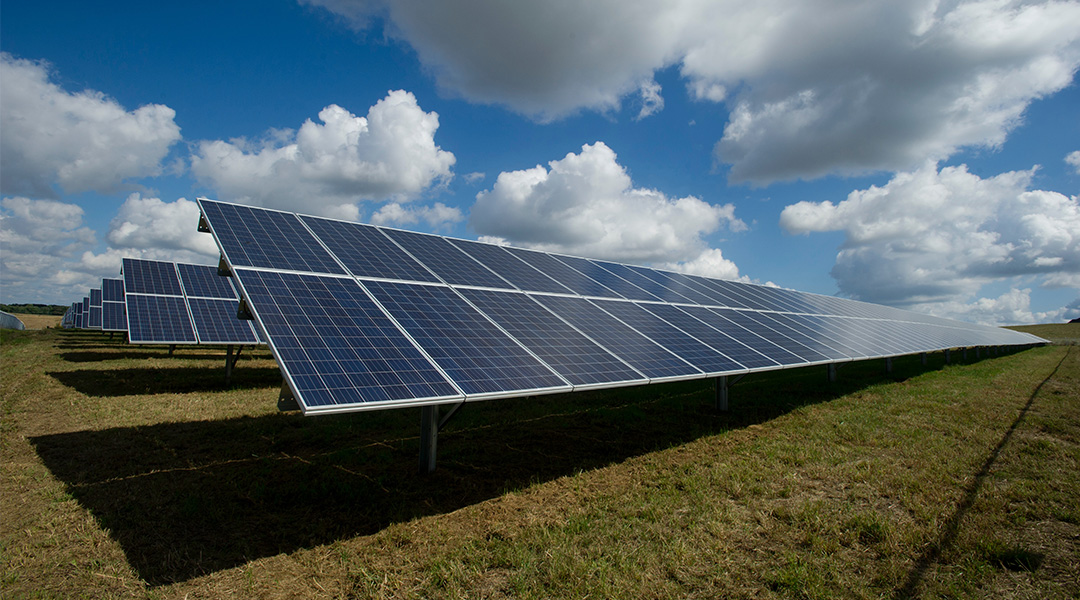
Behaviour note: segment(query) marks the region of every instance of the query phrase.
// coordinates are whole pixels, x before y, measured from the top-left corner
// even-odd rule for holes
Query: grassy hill
[[[1056,345],[947,365],[939,353],[924,367],[916,356],[897,360],[887,376],[880,361],[848,364],[829,385],[822,367],[750,375],[731,390],[731,412],[713,412],[711,385],[700,381],[597,392],[467,404],[440,434],[438,471],[428,477],[417,476],[419,409],[307,418],[274,409],[281,376],[266,350],[245,351],[230,386],[224,385],[224,350],[127,346],[98,333],[52,330],[0,332],[2,407],[0,454],[0,597],[184,598],[671,598],[898,598],[1076,598],[1080,585],[1080,347]]]

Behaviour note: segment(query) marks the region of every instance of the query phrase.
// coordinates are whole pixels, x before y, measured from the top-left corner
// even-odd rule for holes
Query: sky
[[[839,296],[986,324],[1057,323],[1080,315],[1080,1],[1042,2],[914,0],[625,0],[505,2],[486,0],[236,0],[191,2],[5,2],[0,5],[0,303],[71,303],[119,272],[123,256],[216,265],[218,254],[211,236],[197,231],[199,197],[645,265]]]

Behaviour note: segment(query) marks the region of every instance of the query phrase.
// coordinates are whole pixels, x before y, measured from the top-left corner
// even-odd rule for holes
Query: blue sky
[[[216,261],[212,241],[195,231],[198,196],[689,271],[889,304],[950,317],[996,324],[1056,321],[1080,316],[1080,3],[960,2],[637,2],[624,1],[516,3],[316,0],[169,3],[6,2],[0,8],[0,218],[0,301],[69,303],[102,277],[117,276],[122,256],[137,256],[212,264]]]

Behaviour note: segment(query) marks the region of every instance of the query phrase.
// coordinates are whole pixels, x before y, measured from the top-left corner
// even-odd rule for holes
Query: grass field
[[[429,477],[417,476],[419,409],[308,418],[275,410],[281,375],[266,350],[245,351],[230,386],[225,386],[223,349],[128,346],[99,333],[46,329],[0,334],[2,417],[0,424],[0,597],[11,598],[1077,598],[1080,589],[1080,346],[1061,344],[1014,353],[945,364],[942,354],[898,359],[887,375],[880,360],[846,365],[829,385],[823,367],[750,375],[731,389],[731,412],[715,413],[709,381],[469,404],[439,434],[439,469]],[[1079,324],[1032,331],[1061,341],[1080,338]]]

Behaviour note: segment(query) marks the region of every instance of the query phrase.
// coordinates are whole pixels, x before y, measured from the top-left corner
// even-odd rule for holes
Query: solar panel
[[[628,384],[648,382],[647,378],[523,293],[465,289],[460,292],[475,306],[577,388],[581,388],[600,384],[613,385],[619,383]]]
[[[521,290],[568,294],[574,292],[528,264],[501,247],[495,245],[469,241],[451,239],[447,240]]]
[[[304,412],[328,412],[441,403],[732,374],[898,355],[959,346],[1040,343],[1041,339],[1021,333],[960,323],[875,305],[779,288],[371,226],[199,199],[203,229],[212,233],[241,296],[267,340],[284,376]],[[192,315],[215,312],[217,324],[236,325],[220,316],[235,311],[227,280],[214,277],[212,267],[178,267],[184,288],[173,296],[187,298]],[[213,337],[197,325],[199,339]]]
[[[353,276],[386,279],[431,282],[440,281],[430,271],[410,256],[376,227],[321,218],[302,216],[301,219],[308,227],[345,266]]]
[[[124,279],[125,294],[144,294],[182,296],[183,294],[174,263],[170,262],[128,258],[124,258],[122,262],[122,268]]]
[[[233,266],[247,266],[319,273],[346,274],[343,269],[294,214],[199,199],[200,206],[218,244],[229,264]]]
[[[100,307],[102,302],[102,290],[99,288],[91,288],[90,291],[90,305]]]
[[[702,371],[620,321],[584,298],[534,295],[535,299],[614,354],[654,381],[666,379],[678,379],[703,375]]]
[[[327,412],[376,407],[389,403],[405,404],[462,399],[462,394],[412,343],[379,308],[353,279],[316,275],[304,275],[236,268],[234,272],[252,312],[268,336],[268,342],[304,411]]]
[[[130,343],[183,344],[196,344],[197,340],[182,296],[161,296],[127,293],[126,302],[128,317],[128,338]]]
[[[363,285],[412,338],[449,376],[467,396],[517,395],[550,391],[569,391],[570,385],[519,344],[491,322],[448,287],[372,281],[364,281]]]
[[[238,296],[229,279],[218,274],[217,268],[212,266],[177,263],[176,267],[179,272],[185,295],[188,297],[211,298],[237,300]]]
[[[447,283],[491,288],[514,289],[512,285],[444,239],[440,237],[397,230],[388,229],[384,232],[409,253],[420,261]]]
[[[107,278],[102,280],[102,300],[106,302],[124,302],[124,283],[122,279],[115,279]]]
[[[594,300],[593,303],[631,327],[696,367],[704,373],[714,375],[747,372],[745,367],[638,305],[633,303],[608,300]]]
[[[126,302],[117,302],[109,301],[103,302],[102,313],[102,329],[105,331],[127,331]]]

